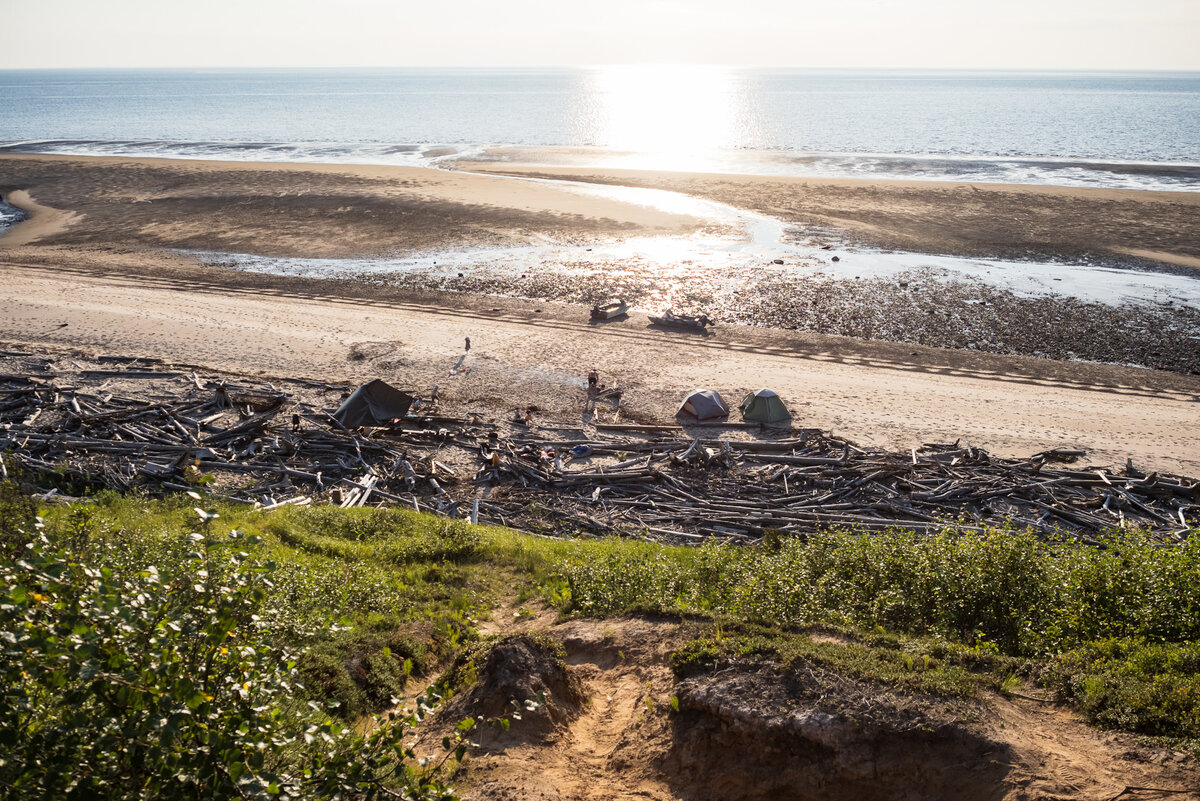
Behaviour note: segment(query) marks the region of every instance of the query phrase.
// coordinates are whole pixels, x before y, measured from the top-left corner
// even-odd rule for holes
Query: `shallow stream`
[[[193,253],[203,261],[254,272],[320,278],[386,280],[390,277],[406,283],[418,278],[436,281],[458,278],[500,281],[543,275],[584,277],[613,285],[615,294],[631,282],[643,286],[642,311],[663,311],[675,297],[700,292],[723,294],[754,281],[798,278],[841,281],[895,278],[898,284],[914,274],[951,282],[965,282],[1007,291],[1024,298],[1060,297],[1114,306],[1125,304],[1172,305],[1200,309],[1200,279],[1185,275],[1093,264],[968,258],[855,248],[825,232],[802,230],[769,216],[671,191],[548,180],[571,192],[645,206],[702,220],[704,229],[686,236],[638,237],[581,244],[546,241],[501,248],[468,248],[411,255],[345,259],[268,257],[248,254]],[[495,180],[537,180],[541,179],[499,177]]]

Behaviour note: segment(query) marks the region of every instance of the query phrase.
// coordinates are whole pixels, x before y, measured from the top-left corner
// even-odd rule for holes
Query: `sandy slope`
[[[850,724],[851,740],[835,750],[788,738],[778,726],[779,714],[760,698],[738,696],[739,668],[728,667],[700,682],[712,682],[711,695],[724,701],[718,719],[691,708],[687,686],[697,681],[675,682],[668,655],[690,637],[678,622],[634,617],[554,622],[549,614],[515,618],[505,605],[484,626],[488,634],[543,632],[565,644],[568,671],[580,679],[588,700],[571,720],[548,736],[528,736],[528,721],[515,721],[506,736],[486,735],[457,778],[465,799],[499,799],[706,801],[729,798],[760,799],[822,798],[832,801],[908,798],[1016,800],[1025,799],[1112,801],[1130,787],[1144,788],[1130,797],[1198,799],[1195,764],[1182,753],[1143,747],[1134,736],[1094,730],[1069,709],[1035,700],[1028,692],[1007,698],[989,692],[970,704],[970,715],[945,699],[926,698],[916,703],[927,720],[943,716],[960,729],[957,736],[930,743],[914,731],[892,738],[876,718],[903,695],[872,687],[859,724]],[[421,740],[432,750],[443,728],[457,723],[461,708],[441,716]],[[819,703],[811,696],[793,697],[788,711],[798,713]],[[853,682],[842,678],[843,703],[853,707]],[[759,680],[760,689],[771,690],[770,677]],[[671,711],[673,697],[681,711]]]

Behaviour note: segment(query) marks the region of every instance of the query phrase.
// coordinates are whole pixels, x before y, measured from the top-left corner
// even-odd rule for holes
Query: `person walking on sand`
[[[596,368],[593,368],[587,378],[589,392],[594,394],[597,390],[598,386],[598,372]]]
[[[471,341],[469,336],[465,336],[465,352],[469,352],[471,348]]]

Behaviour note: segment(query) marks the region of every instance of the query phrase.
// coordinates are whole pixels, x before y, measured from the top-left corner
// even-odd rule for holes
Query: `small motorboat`
[[[590,315],[591,320],[600,321],[610,320],[625,315],[628,311],[628,305],[621,298],[606,304],[594,306],[591,310]]]
[[[697,316],[676,315],[669,309],[664,314],[656,316],[649,316],[650,324],[667,327],[686,328],[703,331],[715,323],[705,314]]]

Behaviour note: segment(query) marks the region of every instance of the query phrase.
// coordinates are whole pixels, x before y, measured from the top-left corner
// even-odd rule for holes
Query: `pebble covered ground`
[[[664,284],[660,276],[639,276],[635,270],[623,269],[610,272],[589,271],[533,272],[518,276],[471,271],[458,276],[413,272],[354,277],[354,281],[443,291],[523,297],[589,305],[620,296],[636,309],[655,313],[672,307],[677,313],[707,313],[717,321],[949,348],[1144,367],[1200,375],[1200,310],[1172,303],[1108,305],[1065,297],[1026,297],[977,281],[948,279],[920,270],[895,276],[848,279],[824,275],[750,271],[735,276],[701,276]]]

